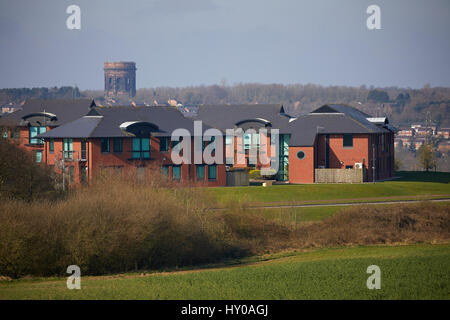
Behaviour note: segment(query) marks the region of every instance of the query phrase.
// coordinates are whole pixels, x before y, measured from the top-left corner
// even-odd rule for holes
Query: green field
[[[450,173],[418,172],[397,172],[395,175],[401,178],[395,180],[375,183],[353,184],[315,184],[293,185],[277,185],[264,187],[260,186],[245,187],[209,188],[208,192],[218,199],[219,203],[223,204],[241,202],[241,203],[256,204],[310,203],[331,202],[358,202],[368,200],[396,200],[419,199],[429,199],[442,197],[444,195],[450,196]]]
[[[195,270],[158,274],[128,274],[98,277],[82,277],[82,290],[67,290],[65,278],[37,279],[25,279],[10,281],[0,281],[0,299],[450,299],[450,245],[437,245],[381,246],[315,250],[310,252],[277,254],[278,256],[266,257],[266,261],[253,262],[237,266]],[[365,282],[369,276],[366,272],[368,265],[378,265],[381,270],[381,290],[368,290]]]

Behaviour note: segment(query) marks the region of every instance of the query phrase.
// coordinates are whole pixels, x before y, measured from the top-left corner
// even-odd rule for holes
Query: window
[[[348,169],[353,169],[353,165],[346,165],[345,168]]]
[[[63,153],[64,159],[69,159],[69,160],[73,159],[73,143],[72,139],[68,138],[64,139],[63,140]]]
[[[349,148],[353,147],[353,135],[351,134],[344,134],[343,137],[343,147],[347,147]]]
[[[8,139],[9,135],[8,134],[8,129],[3,129],[2,134],[2,138],[4,139]]]
[[[172,169],[172,179],[175,180],[180,180],[181,174],[181,166],[177,165],[178,166],[173,166]]]
[[[170,176],[169,175],[169,166],[167,165],[163,165],[161,171],[162,175],[166,177]]]
[[[54,139],[50,139],[49,142],[49,153],[54,153]]]
[[[36,154],[36,161],[37,163],[41,163],[42,161],[42,151],[37,151]]]
[[[32,126],[30,127],[29,128],[29,144],[42,144],[44,143],[43,139],[35,138],[38,135],[46,132],[46,127],[36,126]]]
[[[203,165],[196,165],[196,174],[197,180],[204,180],[205,178],[205,166]]]
[[[164,152],[168,151],[169,147],[169,141],[168,137],[160,137],[160,152]]]
[[[216,165],[209,165],[208,168],[208,180],[216,180]]]
[[[81,160],[86,160],[87,158],[86,143],[86,141],[81,141]]]
[[[306,155],[305,155],[304,151],[301,151],[301,150],[297,152],[297,157],[299,160],[303,160],[304,159]]]
[[[114,138],[113,140],[114,152],[117,153],[122,153],[122,147],[123,143],[122,142],[122,138]]]
[[[12,131],[12,138],[15,139],[20,139],[20,130],[18,128],[14,128]]]
[[[102,138],[101,141],[101,152],[104,153],[109,153],[110,151],[110,139],[108,138]]]
[[[149,159],[150,157],[150,139],[148,138],[133,138],[132,141],[132,158],[135,159]]]

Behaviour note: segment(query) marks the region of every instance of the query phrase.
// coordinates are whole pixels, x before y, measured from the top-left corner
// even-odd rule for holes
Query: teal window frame
[[[213,181],[217,180],[217,166],[215,165],[208,165],[208,179],[209,181]]]
[[[73,158],[73,140],[70,138],[64,138],[63,141],[63,155],[64,159],[67,159],[72,160]]]
[[[135,159],[150,159],[150,138],[132,138],[132,158]]]
[[[196,179],[199,181],[204,181],[205,179],[205,165],[196,165]]]
[[[40,134],[45,133],[47,128],[42,126],[30,126],[29,129],[29,144],[32,145],[40,145],[44,144],[44,139],[40,138],[35,138],[36,136]]]
[[[169,165],[164,165],[161,167],[161,171],[162,175],[166,177],[167,179],[169,176]]]
[[[181,166],[179,165],[173,165],[172,168],[172,180],[177,180],[177,181],[181,180]]]

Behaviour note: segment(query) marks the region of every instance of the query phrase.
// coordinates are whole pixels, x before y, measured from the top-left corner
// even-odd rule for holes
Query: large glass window
[[[29,128],[29,144],[43,144],[45,140],[41,139],[35,137],[38,135],[46,132],[46,127],[38,126],[32,126],[30,127]]]
[[[150,157],[150,139],[148,138],[133,138],[132,141],[132,158],[135,159],[149,159]]]
[[[216,165],[208,165],[208,180],[216,180]]]
[[[110,151],[110,139],[108,138],[102,138],[101,141],[101,152],[104,153],[109,153]]]
[[[204,180],[205,178],[205,166],[203,165],[196,165],[196,176],[197,180]]]
[[[344,134],[343,137],[343,147],[353,147],[353,135],[351,134]]]
[[[68,138],[64,138],[66,139],[63,139],[63,155],[65,159],[69,159],[69,160],[73,159],[73,143],[72,139]]]
[[[180,180],[181,176],[181,166],[177,165],[178,166],[173,166],[172,169],[172,179],[175,180]]]

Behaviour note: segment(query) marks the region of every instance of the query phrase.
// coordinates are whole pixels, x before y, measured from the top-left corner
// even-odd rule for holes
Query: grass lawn
[[[207,192],[209,192],[218,199],[221,204],[240,202],[244,202],[252,204],[264,204],[271,203],[275,204],[292,203],[315,203],[326,200],[327,201],[340,202],[338,200],[349,199],[353,202],[361,201],[365,199],[394,200],[403,200],[415,198],[421,198],[425,199],[436,198],[431,195],[450,195],[450,173],[416,172],[397,172],[396,175],[402,178],[395,180],[375,183],[353,184],[315,184],[293,185],[277,185],[264,187],[260,186],[244,187],[232,187],[208,188]]]
[[[259,209],[251,209],[250,211],[257,213],[261,215],[270,220],[277,220],[282,222],[295,223],[323,220],[324,219],[332,216],[343,208],[347,208],[349,206],[334,206],[332,207],[321,207],[299,208],[281,208]]]
[[[0,281],[0,299],[450,299],[450,244],[440,245],[380,246],[328,249],[323,249],[300,253],[293,253],[269,257],[267,261],[261,261],[233,267],[195,270],[151,275],[131,274],[97,277],[82,277],[82,290],[67,290],[66,285],[66,278],[38,279],[25,279],[13,281]],[[381,290],[368,290],[365,282],[369,276],[366,272],[368,265],[378,265],[381,269]]]

